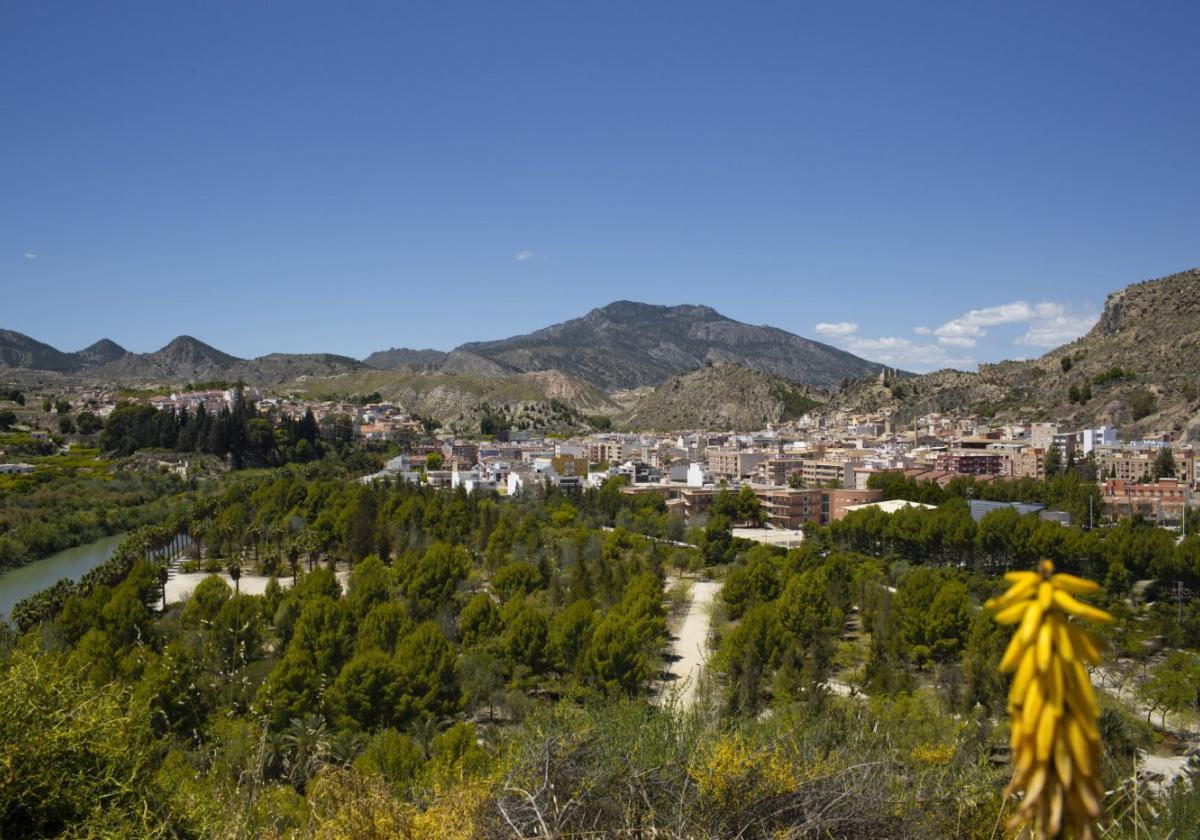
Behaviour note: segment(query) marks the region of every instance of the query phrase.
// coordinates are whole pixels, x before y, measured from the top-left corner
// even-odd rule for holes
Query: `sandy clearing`
[[[660,702],[675,701],[682,709],[690,708],[694,703],[697,686],[702,676],[708,653],[707,643],[711,619],[711,607],[722,585],[717,581],[693,581],[689,607],[677,638],[671,649],[673,660],[668,663],[667,672],[674,678],[664,682],[659,695]]]
[[[168,603],[177,603],[189,598],[198,584],[212,574],[196,571],[195,573],[177,573],[166,583],[166,597]],[[243,574],[239,581],[240,593],[250,595],[262,595],[270,578],[266,576]],[[347,570],[340,570],[335,573],[345,592],[349,574]],[[281,588],[290,588],[293,582],[290,574],[278,578]],[[232,588],[235,584],[227,573],[216,574]]]

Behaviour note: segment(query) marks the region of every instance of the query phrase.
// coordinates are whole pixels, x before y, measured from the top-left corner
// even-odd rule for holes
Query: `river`
[[[62,578],[77,580],[90,570],[107,560],[114,552],[125,535],[118,534],[99,539],[87,544],[67,549],[0,575],[0,618],[9,619],[15,603],[29,595],[50,587]]]

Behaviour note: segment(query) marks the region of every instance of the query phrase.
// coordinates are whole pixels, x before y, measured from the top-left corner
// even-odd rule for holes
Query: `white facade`
[[[1091,453],[1097,446],[1106,445],[1116,445],[1118,441],[1116,428],[1108,426],[1104,426],[1094,429],[1083,429],[1082,434],[1082,451],[1084,455]]]

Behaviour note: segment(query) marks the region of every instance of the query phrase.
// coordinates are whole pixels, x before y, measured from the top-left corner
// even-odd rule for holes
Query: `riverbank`
[[[98,538],[91,542],[65,549],[38,560],[6,570],[0,576],[0,617],[10,621],[13,606],[20,600],[50,587],[64,578],[77,581],[85,574],[109,559],[126,535],[124,532]]]

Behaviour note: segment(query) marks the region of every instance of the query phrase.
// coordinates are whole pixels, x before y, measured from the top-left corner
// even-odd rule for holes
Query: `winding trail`
[[[668,666],[665,672],[670,676],[662,684],[658,697],[660,703],[673,701],[683,710],[689,709],[695,702],[696,689],[703,675],[708,653],[707,643],[711,621],[711,607],[721,587],[720,582],[696,580],[692,584],[690,604],[677,638],[671,648]]]

